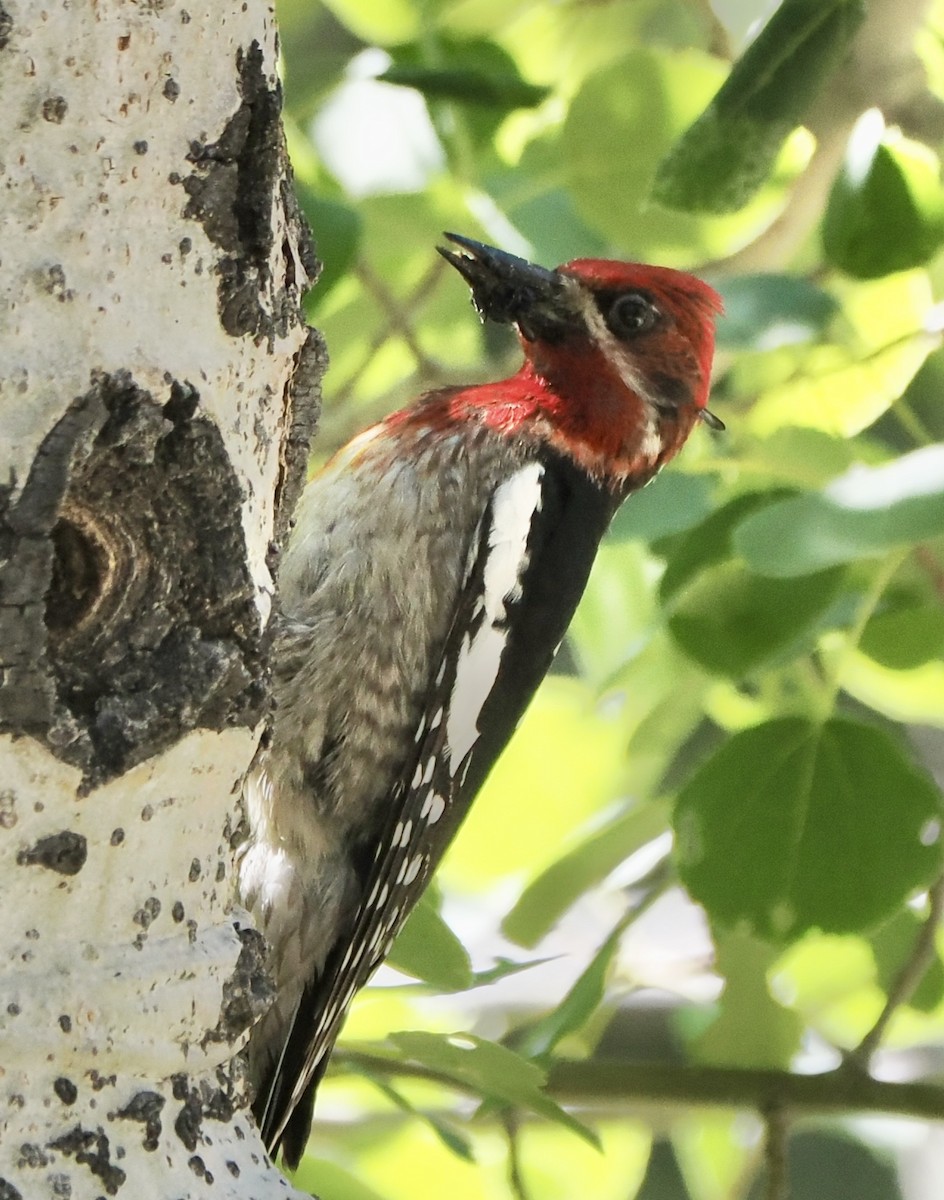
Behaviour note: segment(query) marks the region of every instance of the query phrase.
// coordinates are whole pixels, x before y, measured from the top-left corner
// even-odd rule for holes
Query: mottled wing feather
[[[443,792],[443,810],[425,805],[432,777],[423,785],[423,774],[430,769],[442,783],[442,773],[435,768],[442,763],[445,738],[444,710],[455,684],[457,647],[465,631],[474,626],[474,614],[481,592],[492,506],[488,507],[477,530],[470,564],[460,592],[447,638],[413,739],[410,758],[390,794],[386,827],[374,851],[372,865],[365,882],[364,901],[354,916],[348,935],[334,947],[323,972],[303,994],[261,1124],[263,1139],[273,1152],[281,1139],[287,1157],[294,1157],[295,1141],[300,1133],[303,1150],[314,1094],[351,1001],[386,955],[390,943],[424,889],[460,818],[453,818],[454,806],[445,814],[450,791]],[[422,820],[427,828],[422,851],[413,852],[414,828],[418,834]],[[405,878],[417,853],[423,854],[409,881]],[[394,882],[402,876],[394,901]]]
[[[389,817],[365,883],[364,898],[347,936],[335,947],[320,978],[304,994],[262,1124],[263,1136],[271,1149],[283,1140],[287,1158],[297,1160],[307,1135],[314,1092],[351,1001],[386,955],[395,936],[424,889],[474,797],[509,738],[551,662],[585,586],[599,542],[617,505],[614,498],[559,456],[549,455],[522,468],[514,481],[518,493],[496,491],[481,520],[449,631],[430,683],[410,754],[390,794]],[[472,708],[459,714],[458,706],[467,706],[472,692]],[[496,606],[495,584],[503,591]]]

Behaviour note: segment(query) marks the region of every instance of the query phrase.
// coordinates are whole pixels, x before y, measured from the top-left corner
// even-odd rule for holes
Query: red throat
[[[514,377],[495,383],[434,393],[425,403],[387,419],[399,425],[446,431],[460,424],[483,424],[507,436],[539,441],[575,460],[588,473],[618,493],[644,485],[681,448],[698,416],[694,405],[653,415],[649,406],[626,385],[599,349],[585,346],[579,354],[571,347],[544,347],[536,362],[526,361]]]

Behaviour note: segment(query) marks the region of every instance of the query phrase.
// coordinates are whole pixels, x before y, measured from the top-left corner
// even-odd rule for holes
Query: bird
[[[480,318],[515,328],[523,354],[521,367],[505,380],[436,389],[356,435],[304,489],[280,564],[271,658],[274,705],[270,732],[245,781],[244,796],[250,832],[237,870],[241,897],[267,941],[275,1001],[251,1032],[248,1053],[256,1120],[268,1152],[296,1167],[309,1136],[314,1096],[352,999],[385,957],[554,658],[584,589],[601,539],[618,507],[675,456],[698,421],[724,428],[707,406],[720,297],[707,283],[675,269],[600,258],[577,258],[551,270],[467,236],[449,233],[439,251],[467,283]]]

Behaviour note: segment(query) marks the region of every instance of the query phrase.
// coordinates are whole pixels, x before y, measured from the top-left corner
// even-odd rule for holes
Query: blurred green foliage
[[[486,239],[549,265],[586,254],[649,260],[700,271],[725,295],[712,404],[728,432],[697,431],[675,465],[618,514],[562,653],[392,959],[418,982],[369,989],[357,1003],[318,1108],[339,1120],[319,1124],[297,1180],[328,1200],[653,1198],[731,1200],[756,1195],[762,1173],[758,1118],[696,1108],[650,1128],[638,1103],[566,1112],[539,1089],[556,1060],[600,1055],[702,1065],[790,1068],[803,1046],[821,1047],[805,1069],[831,1066],[828,1049],[853,1050],[894,998],[882,1045],[921,1062],[944,1042],[944,964],[924,928],[928,889],[940,875],[944,715],[944,360],[940,348],[944,199],[937,151],[944,132],[944,3],[878,30],[882,7],[840,0],[556,0],[280,0],[288,136],[299,190],[325,270],[307,302],[332,354],[318,458],[363,425],[432,386],[499,376],[517,361],[513,340],[476,322],[465,288],[433,251],[444,228]],[[841,1164],[848,1195],[905,1196],[879,1152],[826,1127],[791,1144],[794,1200],[822,1200],[815,1181]],[[640,1044],[631,1031],[642,1026],[659,1034]]]

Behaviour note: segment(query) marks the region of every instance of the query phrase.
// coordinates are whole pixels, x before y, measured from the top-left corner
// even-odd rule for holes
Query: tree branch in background
[[[936,956],[935,942],[937,931],[944,913],[944,877],[940,877],[928,891],[928,915],[917,937],[911,953],[901,968],[888,993],[886,1003],[878,1019],[849,1057],[849,1061],[867,1071],[872,1056],[878,1048],[896,1008],[909,1001]]]
[[[799,1075],[787,1071],[594,1059],[580,1061],[558,1060],[549,1068],[546,1092],[559,1103],[612,1109],[613,1105],[638,1111],[655,1108],[725,1107],[750,1108],[762,1113],[777,1104],[799,1115],[862,1112],[883,1113],[937,1120],[944,1119],[944,1087],[919,1082],[897,1083],[878,1080],[846,1067],[815,1075]],[[368,1069],[371,1073],[438,1082],[461,1094],[479,1095],[465,1083],[442,1072],[364,1052],[340,1048],[332,1058],[332,1074]]]
[[[378,352],[393,335],[400,334],[413,354],[420,374],[428,382],[436,380],[440,373],[438,366],[426,356],[417,342],[410,320],[413,314],[423,305],[446,269],[443,260],[433,262],[416,287],[402,303],[398,303],[362,261],[356,272],[368,290],[372,291],[387,319],[378,329],[372,339],[361,364],[335,394],[332,403],[335,408],[341,409],[356,393],[362,379]]]
[[[789,1130],[787,1117],[783,1107],[778,1104],[772,1104],[764,1113],[766,1135],[764,1149],[764,1158],[766,1170],[765,1200],[789,1200],[789,1173],[787,1147]]]

